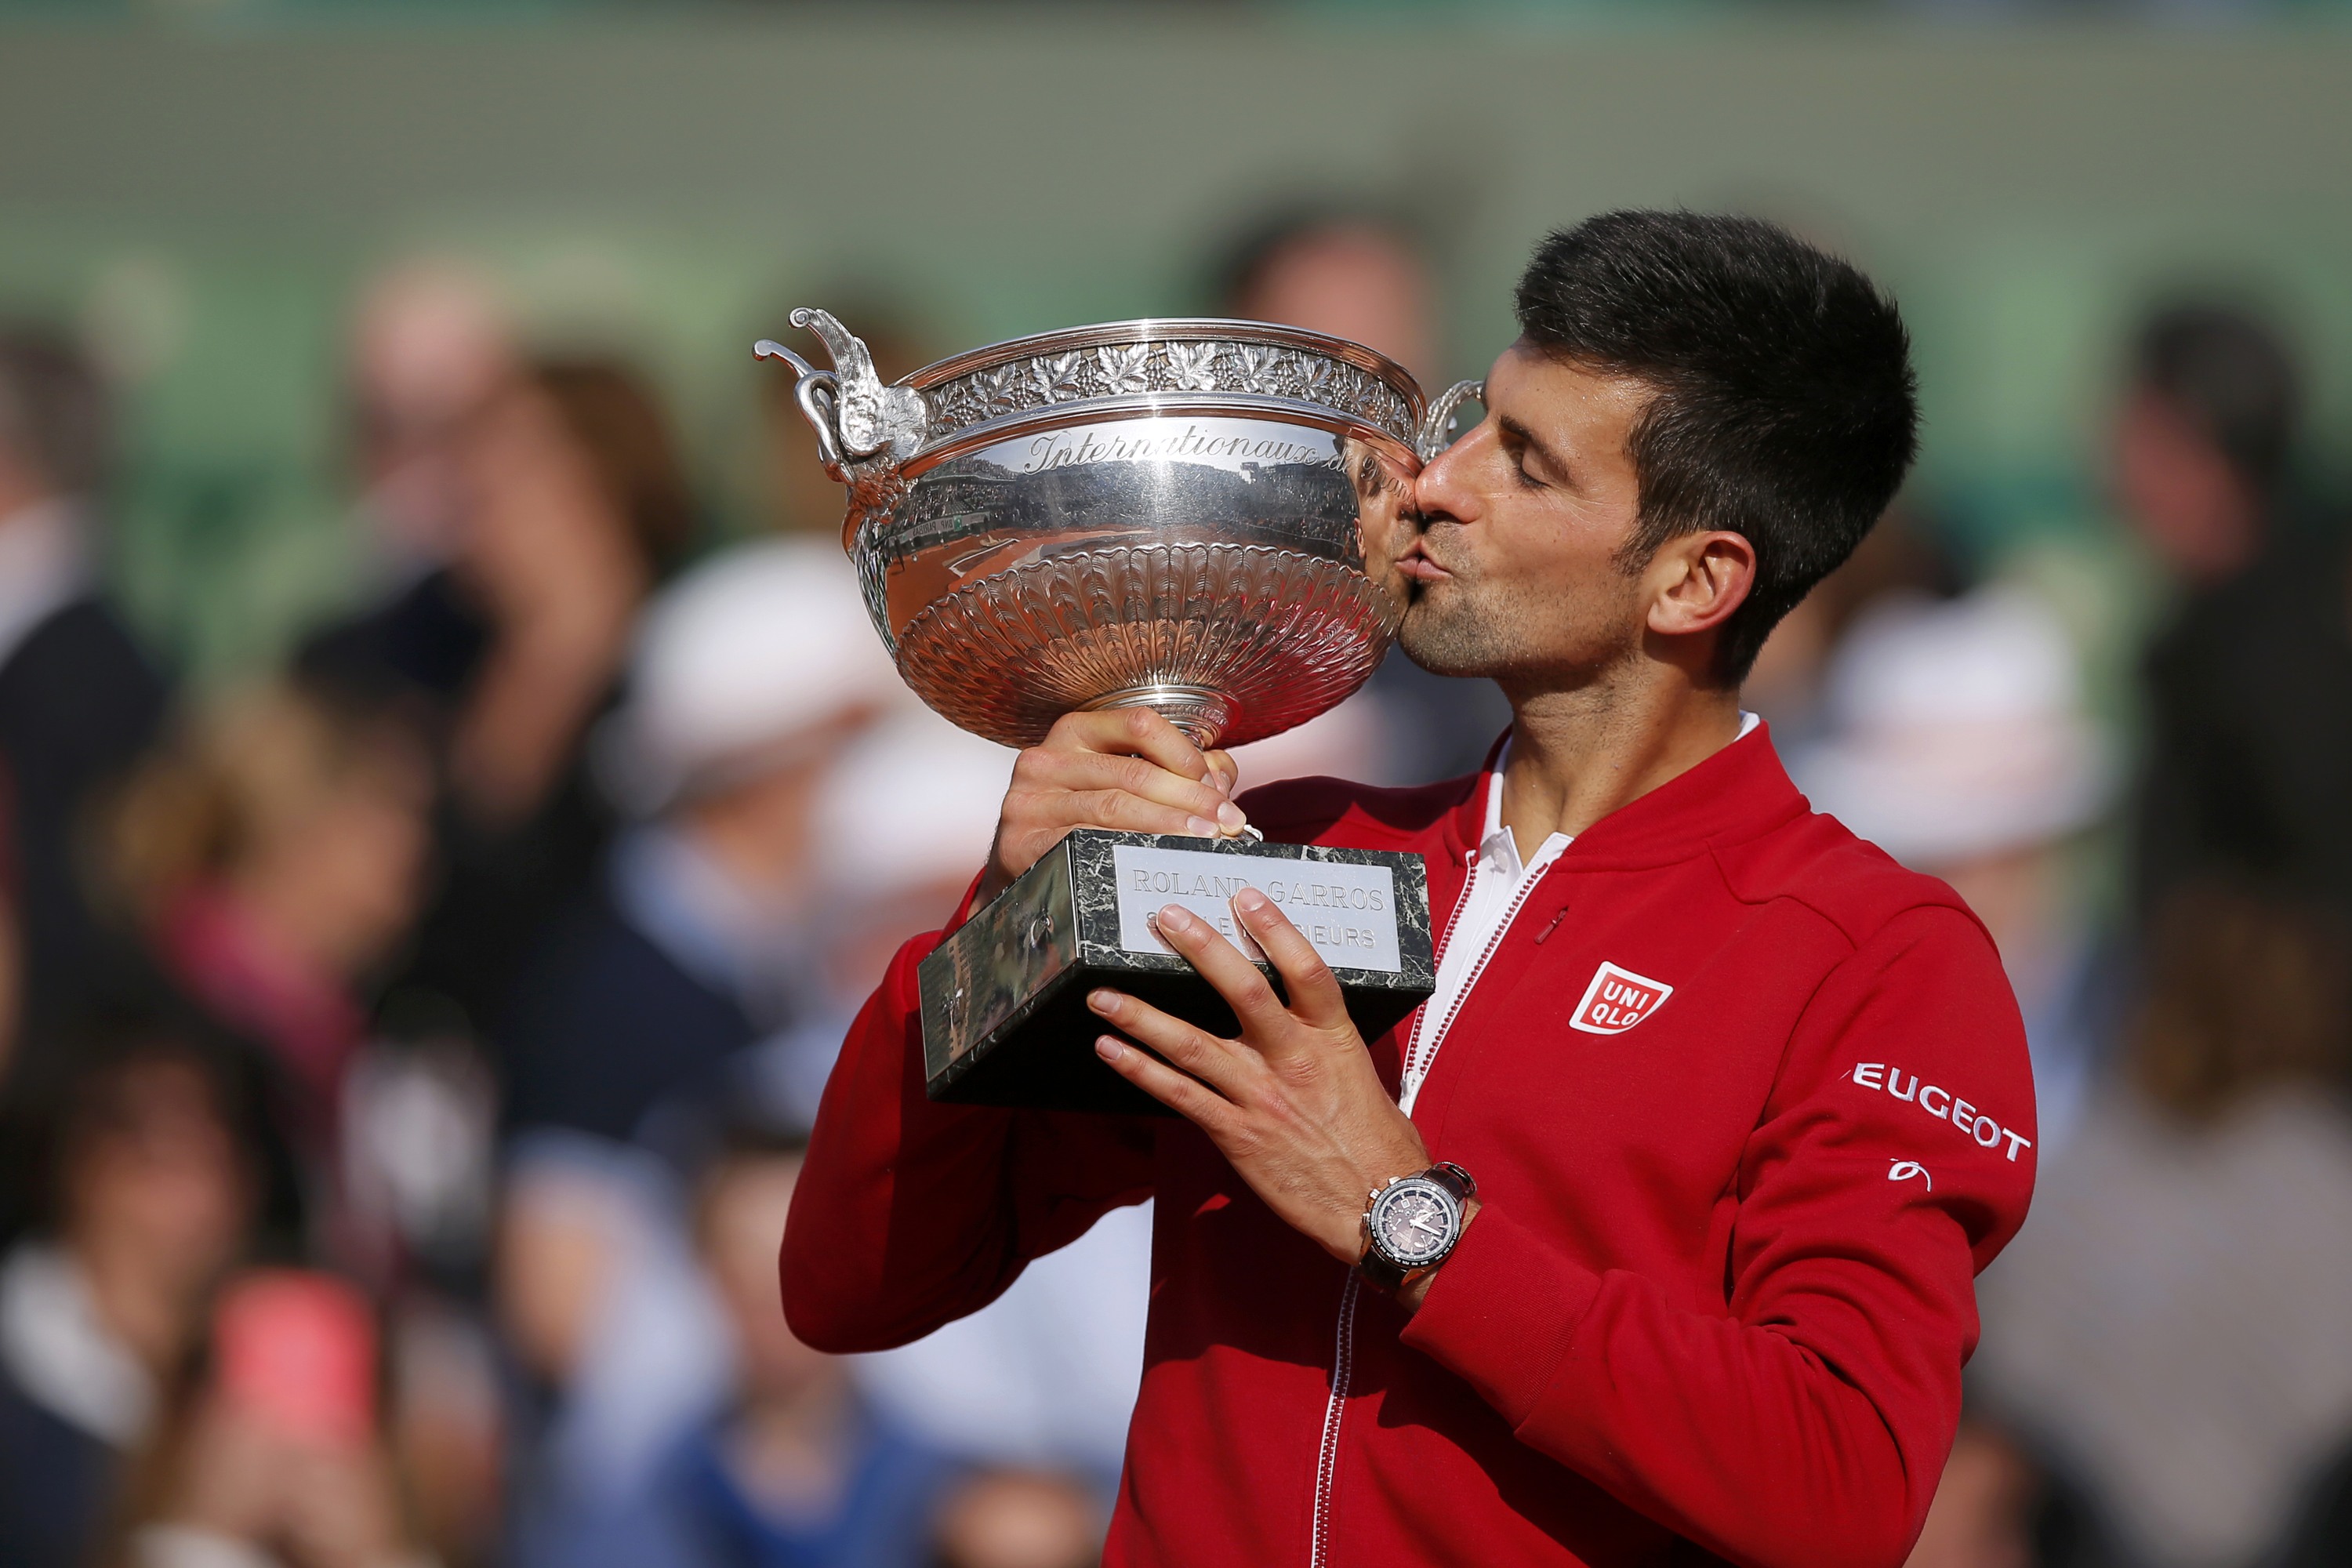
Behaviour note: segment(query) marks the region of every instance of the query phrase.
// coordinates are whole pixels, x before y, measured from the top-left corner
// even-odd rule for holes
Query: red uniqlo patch
[[[1615,964],[1605,962],[1600,965],[1570,1020],[1573,1028],[1603,1036],[1625,1032],[1655,1011],[1672,994],[1672,985],[1636,974]]]

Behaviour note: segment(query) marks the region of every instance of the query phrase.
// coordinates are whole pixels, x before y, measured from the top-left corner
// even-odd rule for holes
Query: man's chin
[[[1458,616],[1449,616],[1441,608],[1448,595],[1431,592],[1445,584],[1417,584],[1399,626],[1398,644],[1413,663],[1433,674],[1450,677],[1479,677],[1490,674],[1481,639],[1474,635],[1465,636]]]

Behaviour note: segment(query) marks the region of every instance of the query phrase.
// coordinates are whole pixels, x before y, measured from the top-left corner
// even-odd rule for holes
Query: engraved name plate
[[[1349,1016],[1368,1041],[1398,1025],[1433,988],[1434,971],[1425,869],[1420,856],[1391,851],[1129,834],[1082,827],[1072,831],[1007,889],[945,938],[919,965],[927,1094],[934,1100],[961,1103],[1157,1114],[1163,1109],[1100,1062],[1092,1047],[1104,1027],[1085,1002],[1093,986],[1113,986],[1210,1032],[1230,1036],[1238,1026],[1229,1006],[1151,928],[1155,914],[1175,902],[1238,938],[1228,900],[1244,887],[1255,887],[1278,904],[1331,966]]]
[[[1222,932],[1255,963],[1264,958],[1256,944],[1235,922],[1229,900],[1244,887],[1255,887],[1279,907],[1331,967],[1391,973],[1401,972],[1395,878],[1387,866],[1252,858],[1121,843],[1113,847],[1120,945],[1130,952],[1172,952],[1151,922],[1158,910],[1171,904],[1186,909]]]

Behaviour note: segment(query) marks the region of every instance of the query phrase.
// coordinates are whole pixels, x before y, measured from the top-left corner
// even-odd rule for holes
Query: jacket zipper
[[[1420,1016],[1401,1077],[1400,1106],[1410,1115],[1422,1085],[1433,1064],[1433,1058],[1486,968],[1549,867],[1527,874],[1466,975],[1445,1016],[1433,1024],[1425,1011]],[[1464,894],[1447,928],[1449,942],[1463,904],[1468,903],[1469,882],[1465,880]]]
[[[1328,1568],[1332,1499],[1341,1425],[1352,1373],[1352,1338],[1361,1278],[1349,1270],[1339,1310],[1332,1381],[1321,1433],[1314,1500],[1310,1568]],[[1419,1014],[1401,1075],[1399,1104],[1409,1115],[1439,1045],[1543,874],[1528,875],[1474,964],[1446,1016],[1433,1027],[1426,1010]],[[1477,851],[1472,850],[1466,858],[1465,885],[1433,955],[1433,965],[1442,963],[1469,901],[1478,866]]]
[[[1416,1068],[1430,1022],[1426,1005],[1416,1011],[1400,1074],[1399,1104],[1409,1111],[1417,1085]],[[1436,971],[1452,942],[1464,911],[1470,900],[1479,865],[1479,852],[1474,848],[1466,854],[1464,885],[1432,954],[1433,974]]]
[[[1351,1372],[1353,1324],[1360,1283],[1360,1278],[1351,1269],[1347,1276],[1339,1311],[1332,1385],[1321,1432],[1314,1500],[1310,1568],[1328,1568],[1331,1503],[1341,1419]]]

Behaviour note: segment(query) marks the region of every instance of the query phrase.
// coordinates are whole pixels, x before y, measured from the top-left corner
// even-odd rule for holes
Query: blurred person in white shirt
[[[998,1301],[910,1346],[855,1361],[856,1374],[879,1411],[932,1446],[985,1464],[1078,1472],[1106,1489],[1117,1473],[1139,1377],[1149,1281],[1151,1212],[1149,1205],[1108,1214],[1077,1242],[1031,1265]],[[951,916],[990,843],[1014,754],[917,709],[878,728],[846,752],[826,784],[819,812],[819,873],[835,911],[830,972],[838,1002],[830,1019],[762,1047],[763,1070],[774,1101],[810,1120],[849,1018],[900,942]]]
[[[2140,994],[2116,1073],[2091,1100],[2062,1159],[2045,1166],[2029,1224],[1978,1286],[1983,1336],[1971,1369],[1971,1394],[2091,1495],[2126,1562],[2159,1568],[2245,1568],[2272,1560],[2313,1481],[2352,1444],[2352,1337],[2344,1328],[2352,1289],[2352,1121],[2339,1095],[2352,1016],[2352,946],[2326,906],[2246,884],[2207,882],[2178,889],[2148,936]]]
[[[626,700],[599,729],[593,747],[599,779],[630,816],[590,889],[540,937],[505,1028],[509,1143],[495,1286],[509,1342],[547,1404],[525,1489],[523,1550],[543,1550],[531,1521],[569,1519],[601,1494],[636,1486],[679,1433],[725,1396],[729,1372],[721,1317],[691,1258],[682,1174],[698,1163],[691,1141],[704,1107],[730,1094],[743,1058],[760,1040],[824,1016],[826,994],[816,974],[816,800],[840,751],[906,695],[867,621],[848,562],[830,541],[765,541],[720,552],[681,577],[648,608],[630,658]]]
[[[242,1084],[214,1055],[176,1033],[141,1026],[79,1040],[71,1071],[39,1094],[38,1223],[0,1262],[0,1552],[21,1568],[70,1568],[89,1559],[100,1527],[116,1510],[125,1466],[152,1442],[170,1391],[200,1335],[211,1291],[251,1243],[256,1194]]]

